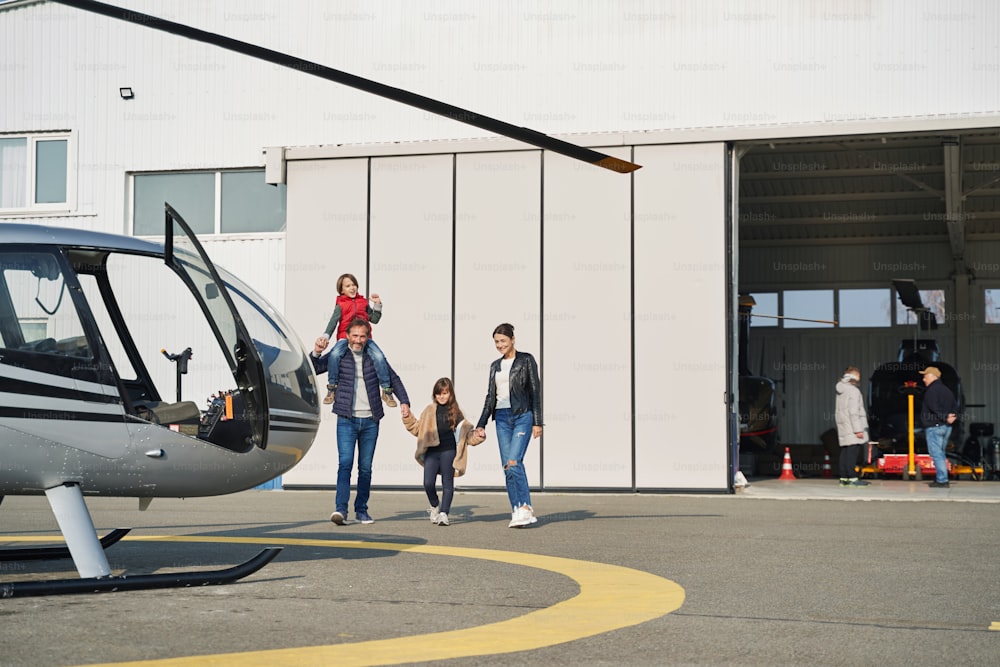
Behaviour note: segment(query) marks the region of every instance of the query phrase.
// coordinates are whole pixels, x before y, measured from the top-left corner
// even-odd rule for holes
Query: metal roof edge
[[[864,119],[836,119],[783,124],[694,127],[657,130],[645,130],[552,135],[563,140],[590,148],[611,148],[619,146],[729,142],[798,140],[813,137],[846,136],[893,133],[909,133],[1000,128],[1000,110],[973,114],[868,118]],[[471,138],[349,144],[337,144],[284,147],[286,161],[303,160],[426,155],[449,153],[478,153],[541,150],[515,140],[498,138]]]

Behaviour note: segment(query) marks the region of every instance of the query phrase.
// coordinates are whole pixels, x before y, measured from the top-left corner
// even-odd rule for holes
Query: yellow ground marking
[[[325,667],[335,664],[339,667],[397,664],[516,652],[547,647],[639,624],[675,611],[684,603],[684,589],[673,581],[645,572],[618,566],[551,556],[496,550],[396,543],[275,538],[270,539],[198,536],[146,536],[124,538],[134,540],[309,546],[345,549],[367,549],[480,559],[542,569],[567,576],[579,584],[580,594],[552,606],[513,619],[471,628],[391,639],[329,645],[106,664],[152,667],[189,667],[195,665],[269,667],[278,664]]]
[[[994,622],[990,624],[989,630],[1000,631],[1000,622]]]

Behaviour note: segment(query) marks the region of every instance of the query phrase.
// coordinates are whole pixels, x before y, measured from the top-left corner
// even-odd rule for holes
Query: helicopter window
[[[95,280],[82,283],[103,337],[122,380],[131,388],[135,399],[175,401],[180,386],[181,400],[202,404],[214,393],[233,388],[234,381],[229,365],[212,331],[187,287],[159,258],[113,252],[107,259],[106,270],[114,301],[121,313],[124,332],[118,334]],[[169,359],[169,355],[180,353],[190,346],[193,353],[187,364],[187,373],[178,374],[177,362]],[[153,387],[139,386],[146,377]],[[141,281],[135,281],[136,274],[143,277]]]
[[[79,316],[71,298],[67,296],[67,285],[55,255],[39,252],[22,252],[18,253],[0,253],[0,341],[5,349],[89,359],[92,355]]]

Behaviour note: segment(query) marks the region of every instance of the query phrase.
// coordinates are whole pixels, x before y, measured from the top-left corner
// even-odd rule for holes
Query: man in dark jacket
[[[339,462],[336,488],[335,509],[329,520],[338,525],[345,525],[347,521],[351,477],[356,449],[358,454],[358,479],[354,507],[357,520],[364,525],[375,522],[368,512],[373,459],[379,432],[379,422],[384,415],[378,379],[373,362],[366,349],[371,327],[365,320],[355,319],[347,327],[347,337],[350,354],[344,354],[340,361],[340,380],[332,409],[337,416],[337,439]],[[408,397],[404,386],[392,367],[387,364],[394,395],[399,398],[401,415],[405,418],[410,414]],[[322,337],[316,341],[311,358],[317,375],[327,371],[329,355],[321,356],[329,341]]]
[[[955,397],[949,389],[940,381],[941,373],[937,367],[929,366],[920,372],[923,376],[924,383],[927,388],[922,398],[921,419],[928,450],[935,467],[935,481],[930,483],[929,487],[940,488],[950,487],[947,467],[946,448],[953,424],[957,420],[958,406]]]

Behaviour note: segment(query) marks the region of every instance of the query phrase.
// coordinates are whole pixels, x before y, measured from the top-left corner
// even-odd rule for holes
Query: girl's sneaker
[[[430,507],[428,510],[430,517],[430,521],[433,523],[437,523],[438,518],[440,514],[437,507]]]
[[[437,517],[435,523],[440,526],[449,526],[449,519],[447,513],[443,512],[440,512]]]

